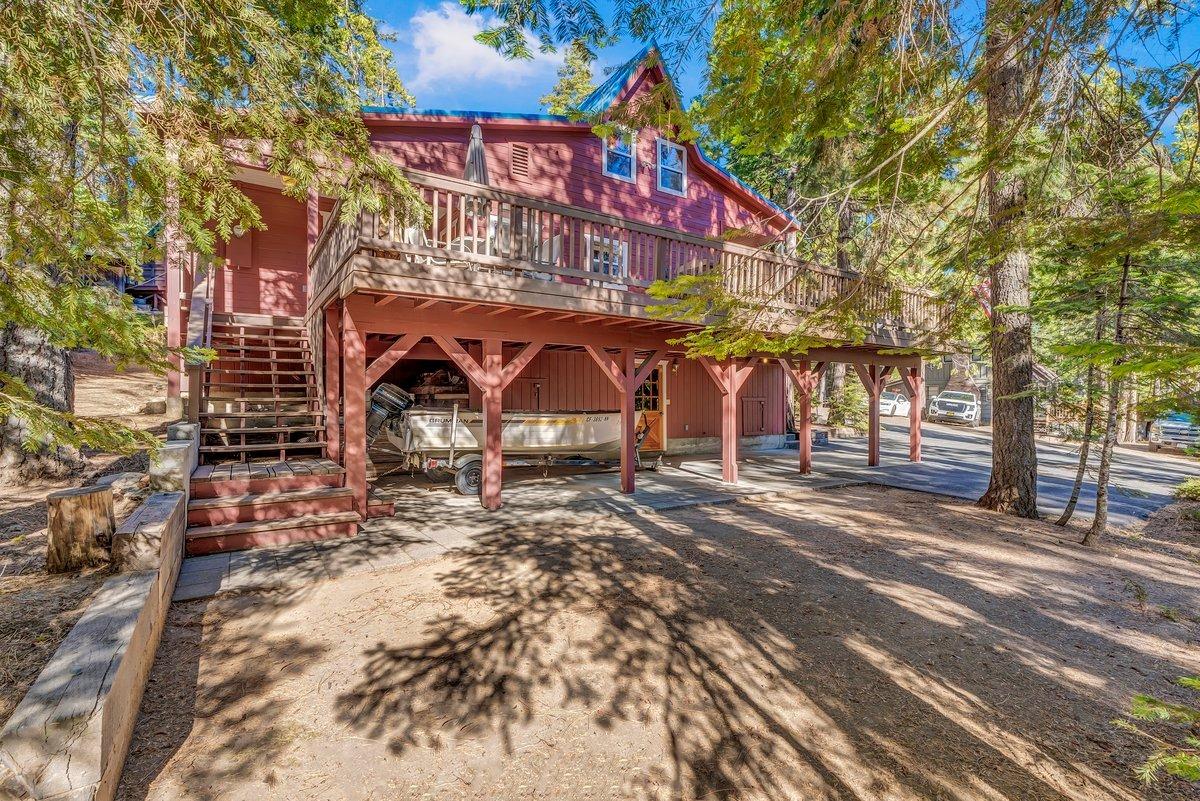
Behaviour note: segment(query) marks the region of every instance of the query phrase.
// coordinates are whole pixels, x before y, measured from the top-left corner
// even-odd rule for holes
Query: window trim
[[[656,190],[679,197],[687,197],[688,181],[688,165],[687,152],[685,146],[659,136],[656,140]],[[662,184],[663,167],[661,157],[661,148],[664,144],[676,149],[680,153],[682,165],[681,178],[682,189],[678,191]]]
[[[618,127],[618,131],[628,133],[630,140],[630,160],[631,164],[629,177],[609,171],[608,161],[609,145],[607,137],[601,138],[602,150],[602,171],[604,175],[624,182],[636,184],[637,170],[637,132]]]

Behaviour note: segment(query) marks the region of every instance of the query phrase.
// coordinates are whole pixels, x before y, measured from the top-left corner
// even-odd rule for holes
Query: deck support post
[[[501,507],[502,461],[502,387],[500,379],[503,359],[501,341],[496,339],[484,339],[482,366],[487,381],[483,384],[484,444],[482,471],[481,502],[484,508],[495,511]]]
[[[649,374],[666,355],[666,349],[655,350],[642,364],[637,365],[635,350],[631,348],[622,348],[619,364],[605,349],[589,344],[585,349],[601,368],[604,375],[620,392],[621,426],[620,475],[621,493],[632,494],[635,490],[636,458],[636,433],[637,417],[635,405],[637,391]]]
[[[455,338],[434,334],[433,339],[447,355],[483,393],[484,441],[482,472],[481,503],[486,509],[494,511],[501,507],[502,465],[502,396],[504,390],[534,358],[545,345],[545,341],[534,341],[527,344],[507,365],[503,364],[502,340],[493,338],[483,340],[482,363],[475,360]]]
[[[325,310],[323,323],[324,339],[323,349],[324,365],[325,413],[324,417],[326,448],[326,456],[332,461],[340,463],[342,454],[341,445],[340,403],[341,399],[341,353],[342,349],[341,310],[335,303]]]
[[[163,233],[163,267],[165,271],[165,308],[168,354],[166,401],[168,418],[182,417],[184,412],[182,400],[181,378],[182,359],[177,351],[183,344],[182,312],[183,296],[183,275],[185,259],[184,242],[178,223],[179,203],[178,196],[170,191],[166,200],[166,212]],[[201,388],[188,386],[189,394],[198,394]]]
[[[366,433],[366,386],[365,343],[363,334],[358,328],[348,306],[343,310],[342,329],[342,354],[344,361],[344,404],[346,486],[353,490],[353,510],[359,513],[363,520],[367,520]]]
[[[741,360],[731,359],[719,362],[710,357],[700,357],[699,361],[722,394],[722,480],[726,483],[738,483],[737,453],[740,424],[740,409],[738,403],[738,394],[754,369],[754,359]]]
[[[880,462],[880,442],[881,430],[880,407],[880,397],[887,380],[893,368],[889,366],[869,365],[854,363],[853,366],[868,394],[869,411],[868,430],[868,466],[878,466]]]
[[[778,361],[796,389],[798,406],[796,417],[796,424],[798,437],[799,471],[802,475],[811,474],[812,456],[811,398],[823,375],[826,366],[824,362],[819,362],[812,368],[808,359],[794,360],[782,357]]]
[[[909,461],[919,462],[923,459],[921,454],[922,436],[921,428],[924,405],[924,380],[923,367],[920,362],[915,366],[906,368],[902,373],[907,392],[910,400],[909,421]]]

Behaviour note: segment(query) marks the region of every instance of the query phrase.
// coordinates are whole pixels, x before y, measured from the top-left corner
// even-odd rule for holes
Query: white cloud
[[[536,53],[532,60],[509,60],[473,38],[486,26],[483,18],[469,15],[457,4],[445,2],[435,9],[417,11],[411,18],[404,37],[412,47],[411,59],[416,74],[405,83],[415,91],[440,90],[474,84],[486,86],[499,84],[510,88],[530,82],[536,82],[548,85],[561,60],[561,55]]]

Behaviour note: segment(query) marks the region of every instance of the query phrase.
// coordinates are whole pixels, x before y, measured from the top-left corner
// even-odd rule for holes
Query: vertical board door
[[[635,393],[635,409],[639,414],[639,430],[644,427],[649,429],[642,443],[641,450],[645,452],[661,452],[665,446],[665,438],[663,388],[663,371],[661,366],[655,368]]]

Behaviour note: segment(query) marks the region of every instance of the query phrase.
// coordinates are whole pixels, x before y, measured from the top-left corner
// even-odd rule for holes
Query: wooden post
[[[922,437],[921,427],[924,404],[924,386],[923,367],[919,362],[918,365],[904,370],[903,375],[910,400],[909,425],[909,460],[915,462],[919,462],[923,459],[921,453]]]
[[[636,363],[634,348],[622,348],[620,365],[608,352],[597,346],[589,345],[584,347],[601,368],[605,376],[620,391],[621,425],[621,492],[631,495],[635,490],[636,456],[636,391],[666,354],[666,349],[655,350],[640,366]]]
[[[635,454],[636,422],[635,399],[637,387],[632,384],[637,372],[634,349],[624,348],[621,355],[622,369],[624,384],[621,394],[621,407],[620,485],[623,493],[632,494],[635,490],[636,458]]]
[[[868,446],[868,466],[878,466],[880,461],[880,436],[881,432],[880,409],[880,397],[887,379],[893,368],[891,366],[867,365],[855,363],[853,366],[868,393],[869,407]]]
[[[93,487],[67,489],[51,493],[47,496],[47,510],[48,514],[46,567],[48,572],[56,573],[66,572],[107,561],[113,534],[116,530],[112,487]]]
[[[483,357],[482,366],[487,382],[483,387],[484,427],[484,445],[482,473],[481,503],[487,510],[496,510],[501,507],[502,463],[502,386],[500,377],[502,366],[502,342],[497,339],[485,339],[483,343]]]
[[[482,473],[481,502],[489,511],[499,509],[501,505],[502,463],[502,392],[521,372],[545,345],[545,341],[531,341],[507,365],[503,364],[502,341],[498,339],[485,339],[483,343],[483,356],[482,363],[476,361],[455,338],[442,335],[433,335],[432,338],[463,372],[473,384],[479,387],[483,394],[484,428],[484,443]]]
[[[806,359],[795,362],[780,358],[779,362],[785,373],[793,383],[796,389],[799,406],[796,417],[799,458],[799,473],[806,474],[811,473],[812,457],[811,404],[812,394],[824,373],[825,363],[818,363],[815,369],[810,369],[810,362]]]
[[[163,235],[163,268],[166,272],[165,307],[167,346],[172,352],[168,355],[167,386],[167,414],[169,418],[181,417],[184,412],[181,395],[181,358],[176,351],[183,345],[182,316],[183,263],[185,259],[184,244],[178,223],[179,198],[172,191],[167,195]],[[199,387],[189,387],[189,393],[195,394],[200,391]]]
[[[341,308],[335,304],[325,309],[324,322],[324,351],[325,423],[326,457],[335,462],[340,462],[342,453],[341,446],[340,400],[341,390],[341,355],[342,343],[341,320]]]
[[[306,264],[311,263],[314,253],[316,243],[319,236],[321,222],[320,218],[319,195],[315,189],[310,189],[307,194],[306,203]],[[312,275],[311,271],[306,270],[308,277],[306,288],[307,297],[313,297]]]
[[[738,393],[754,369],[754,362],[752,358],[740,363],[736,359],[718,363],[710,357],[701,357],[700,362],[722,394],[722,480],[727,483],[737,483],[738,477],[737,456],[740,412],[738,404]]]
[[[343,308],[342,325],[342,354],[344,361],[343,369],[346,485],[353,490],[353,510],[359,513],[363,520],[367,520],[366,433],[366,421],[365,344],[363,335],[358,329],[348,306]]]

